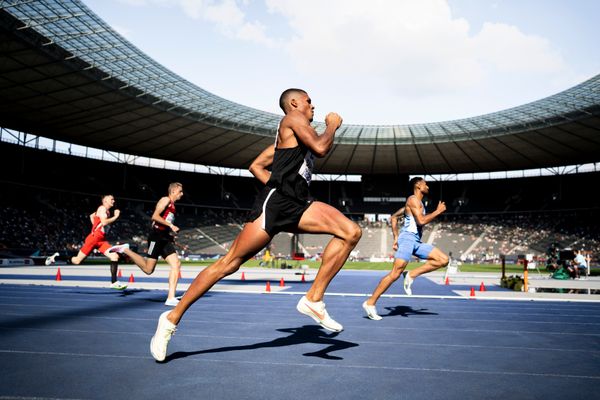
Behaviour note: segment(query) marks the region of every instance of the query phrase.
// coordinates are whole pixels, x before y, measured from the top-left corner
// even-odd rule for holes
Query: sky
[[[86,5],[139,49],[185,79],[220,97],[258,109],[279,114],[278,99],[281,92],[290,87],[306,89],[315,104],[315,119],[322,121],[328,112],[339,112],[345,123],[375,125],[426,123],[472,117],[528,103],[562,91],[600,73],[600,54],[598,50],[600,1],[594,0],[232,0],[83,0]]]

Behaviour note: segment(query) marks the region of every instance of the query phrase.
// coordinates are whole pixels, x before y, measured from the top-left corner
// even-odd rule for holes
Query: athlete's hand
[[[114,217],[119,218],[120,214],[120,210],[119,209],[115,209],[114,212]]]
[[[393,251],[397,251],[398,249],[398,244],[396,241],[393,245]]]
[[[436,211],[441,214],[442,213],[446,211],[446,207],[445,202],[441,201],[438,204],[437,209]]]
[[[341,116],[336,113],[332,112],[328,114],[327,114],[325,118],[325,122],[327,126],[332,126],[336,129],[340,127],[342,123],[342,119]]]
[[[179,232],[180,228],[179,230],[179,227],[178,227],[173,224],[171,224],[170,227],[172,231],[176,233]]]

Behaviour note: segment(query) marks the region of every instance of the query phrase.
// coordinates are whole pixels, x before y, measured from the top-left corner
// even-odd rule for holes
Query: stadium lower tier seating
[[[177,204],[177,225],[182,229],[177,241],[186,249],[186,254],[224,254],[246,220],[247,213],[262,186],[253,178],[199,174],[187,172],[133,166],[66,155],[0,142],[0,180],[4,188],[0,194],[0,252],[22,251],[46,254],[56,251],[76,252],[90,229],[89,214],[97,209],[102,194],[112,193],[116,199],[115,209],[121,209],[121,218],[112,225],[108,238],[113,242],[131,242],[143,251],[150,226],[150,218],[157,200],[165,195],[169,182],[178,181],[184,183],[184,196]],[[584,248],[597,258],[600,253],[600,202],[597,196],[581,196],[581,190],[600,178],[599,172],[559,176],[487,181],[429,182],[432,198],[425,199],[426,207],[432,211],[440,197],[446,200],[448,211],[426,228],[424,238],[456,258],[474,262],[496,260],[500,254],[544,254],[553,242],[560,247]],[[389,226],[389,215],[403,205],[398,202],[364,202],[362,182],[314,181],[311,190],[316,199],[329,203],[363,226],[363,236],[352,257],[366,259],[391,257],[393,240]],[[301,235],[297,250],[311,257],[318,256],[326,246],[330,236]],[[287,256],[294,252],[289,234],[279,234],[272,241],[272,253]],[[388,177],[391,186],[383,189],[386,195],[399,196],[407,194],[392,177]],[[388,220],[381,222],[364,222],[367,214],[382,216]]]

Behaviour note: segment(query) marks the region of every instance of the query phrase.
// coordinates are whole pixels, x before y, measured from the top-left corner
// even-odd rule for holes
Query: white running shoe
[[[166,311],[160,315],[155,335],[151,338],[150,349],[152,355],[155,360],[161,362],[165,360],[167,351],[167,346],[173,334],[175,333],[177,326],[169,321],[166,316],[171,312],[170,311]]]
[[[48,266],[55,263],[55,258],[59,255],[58,251],[51,256],[47,257],[45,261],[45,265]]]
[[[377,310],[375,305],[368,305],[366,300],[362,303],[362,307],[366,313],[369,319],[376,320],[381,320],[382,318],[379,314],[378,316]]]
[[[125,249],[129,249],[129,244],[127,243],[124,244],[116,245],[109,248],[108,251],[108,252],[113,253],[117,253],[121,254],[123,253]]]
[[[296,308],[299,312],[308,316],[314,319],[318,323],[325,329],[334,332],[340,332],[343,330],[343,326],[331,318],[325,308],[325,304],[321,301],[317,302],[310,302],[304,295],[299,301]]]
[[[405,271],[404,273],[403,271],[404,278],[403,287],[406,294],[410,296],[412,293],[411,287],[414,281],[414,279],[410,277],[409,271]]]
[[[165,302],[164,304],[167,306],[172,306],[172,307],[176,306],[179,302],[179,299],[177,298],[168,298]]]
[[[123,290],[127,288],[127,284],[125,284],[119,281],[115,281],[115,282],[111,284],[110,288],[112,289],[119,290]]]

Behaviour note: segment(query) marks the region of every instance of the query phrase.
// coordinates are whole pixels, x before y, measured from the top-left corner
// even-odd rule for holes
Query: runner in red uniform
[[[103,195],[101,199],[102,203],[94,213],[90,214],[90,218],[92,225],[92,229],[90,233],[87,237],[77,256],[71,258],[71,262],[77,265],[90,255],[93,250],[96,249],[110,259],[111,273],[111,288],[119,290],[124,290],[127,286],[117,280],[118,262],[119,258],[118,254],[111,253],[107,250],[113,246],[107,241],[105,236],[109,228],[109,225],[116,221],[120,215],[120,210],[116,209],[112,218],[110,215],[110,210],[114,205],[115,201],[113,195]]]

